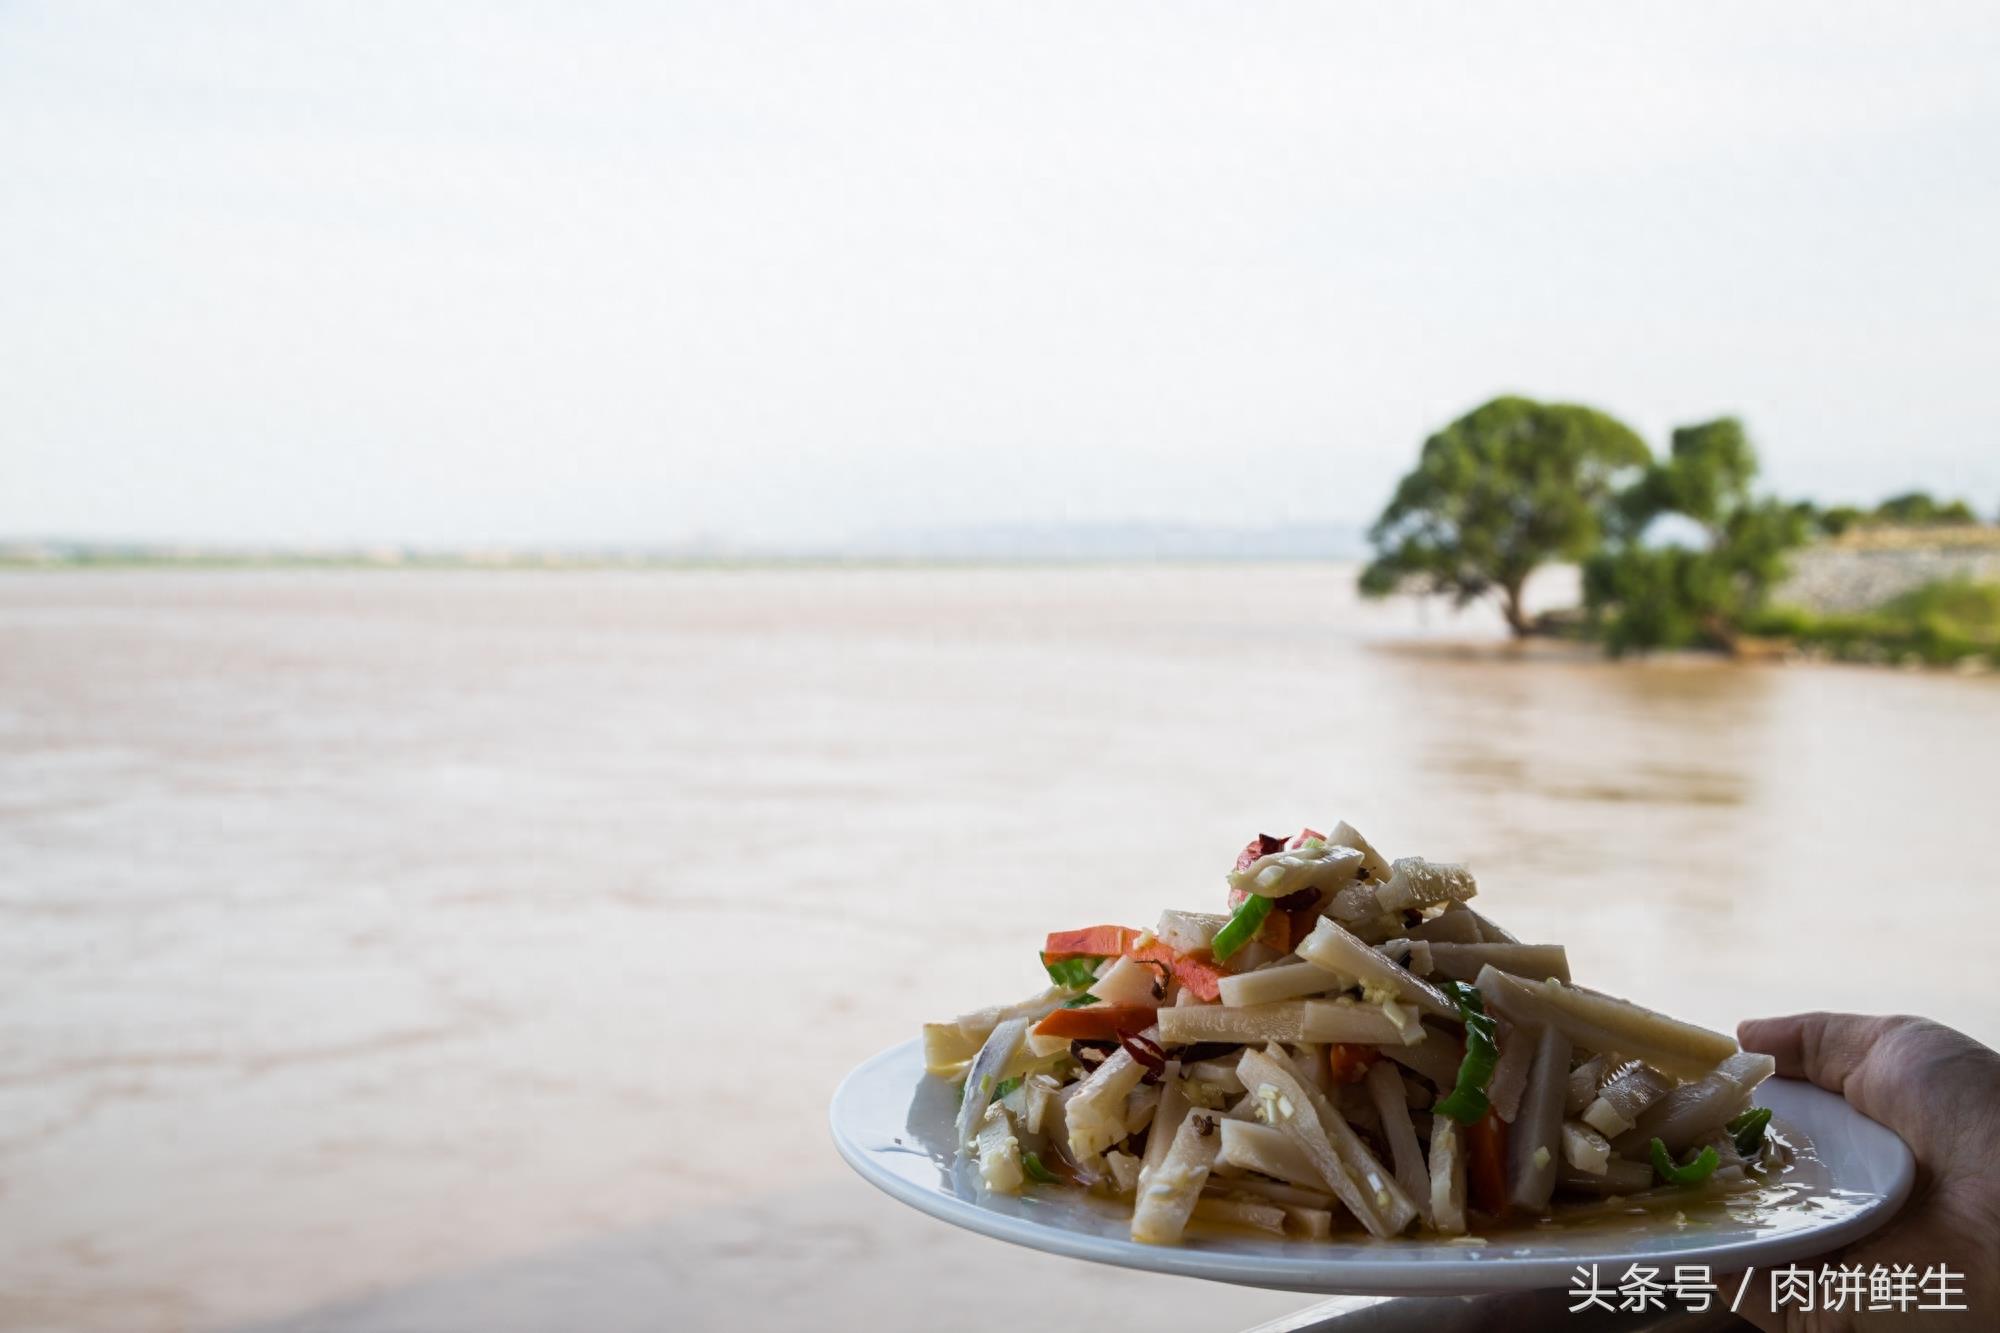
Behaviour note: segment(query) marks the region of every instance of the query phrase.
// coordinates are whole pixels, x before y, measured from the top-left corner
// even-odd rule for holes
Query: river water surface
[[[1221,875],[1248,834],[1350,819],[1387,851],[1470,861],[1487,911],[1525,938],[1566,942],[1578,977],[1717,1027],[1751,1014],[1816,1007],[1922,1011],[1996,1041],[2000,990],[1979,978],[2000,947],[2000,824],[1994,802],[2000,680],[1861,669],[1605,663],[1571,654],[1505,652],[1491,620],[1354,604],[1351,570],[1295,567],[565,573],[61,573],[0,578],[0,1327],[94,1329],[1015,1328],[1024,1302],[1100,1328],[1167,1300],[1185,1328],[1246,1326],[1307,1299],[1110,1271],[1008,1248],[913,1215],[852,1178],[831,1150],[823,1110],[841,1073],[920,1022],[1033,990],[1044,931],[1221,902]]]

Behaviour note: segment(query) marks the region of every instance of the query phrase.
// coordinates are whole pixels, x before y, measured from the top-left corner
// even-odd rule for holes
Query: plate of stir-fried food
[[[1041,941],[1033,996],[923,1025],[921,1038],[868,1060],[842,1084],[831,1110],[837,1146],[863,1176],[903,1201],[977,1232],[1075,1257],[1251,1284],[1320,1291],[1443,1292],[1562,1285],[1580,1266],[1665,1261],[1729,1271],[1822,1253],[1884,1223],[1911,1189],[1914,1163],[1900,1139],[1825,1092],[1773,1076],[1775,1062],[1722,1034],[1575,982],[1562,944],[1521,941],[1474,905],[1479,885],[1463,864],[1384,855],[1344,823],[1283,838],[1259,834],[1235,858],[1212,910],[1165,910],[1148,926],[1063,923]]]

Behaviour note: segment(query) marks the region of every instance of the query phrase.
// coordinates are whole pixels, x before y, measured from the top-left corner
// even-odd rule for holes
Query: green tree
[[[1872,508],[1861,508],[1849,505],[1834,506],[1821,510],[1807,502],[1801,502],[1813,528],[1824,535],[1837,537],[1852,529],[1881,525],[1913,527],[1980,523],[1980,515],[1963,499],[1940,501],[1927,492],[1915,491],[1891,497]]]
[[[1892,497],[1877,506],[1873,516],[1880,522],[1911,526],[1922,526],[1976,523],[1978,519],[1971,506],[1963,499],[1940,502],[1927,492],[1915,491]]]
[[[1724,418],[1675,430],[1667,459],[1653,466],[1617,497],[1609,543],[1584,564],[1585,608],[1612,653],[1658,647],[1731,646],[1744,620],[1762,610],[1771,588],[1785,576],[1787,553],[1806,539],[1810,524],[1808,511],[1751,493],[1759,464],[1740,421]],[[1675,514],[1697,537],[1685,544],[1662,544],[1656,525]]]
[[[1426,439],[1416,467],[1404,477],[1368,536],[1377,554],[1361,575],[1360,590],[1375,597],[1406,588],[1453,597],[1460,606],[1496,592],[1511,631],[1519,637],[1532,631],[1521,600],[1528,577],[1543,562],[1586,557],[1599,543],[1607,508],[1622,478],[1650,463],[1650,451],[1633,431],[1607,414],[1583,406],[1541,403],[1521,397],[1499,397],[1472,411]]]

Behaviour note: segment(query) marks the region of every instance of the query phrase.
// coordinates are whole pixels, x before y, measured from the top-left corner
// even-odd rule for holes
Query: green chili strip
[[[1212,956],[1218,961],[1224,961],[1252,939],[1258,933],[1272,909],[1273,899],[1251,893],[1233,912],[1230,919],[1214,936],[1211,943]]]
[[[1043,962],[1048,975],[1055,984],[1071,989],[1086,989],[1094,979],[1097,966],[1104,960],[1100,957],[1086,956],[1051,962],[1044,955]]]
[[[1039,1183],[1048,1184],[1058,1183],[1060,1179],[1046,1168],[1034,1152],[1023,1152],[1022,1157],[1022,1164],[1025,1174],[1031,1179]]]
[[[1650,1153],[1653,1167],[1660,1178],[1669,1183],[1684,1187],[1696,1185],[1706,1181],[1719,1165],[1719,1156],[1714,1146],[1704,1146],[1700,1153],[1687,1165],[1677,1165],[1670,1157],[1662,1140],[1656,1137],[1651,1140]]]
[[[1454,1090],[1435,1104],[1434,1110],[1462,1124],[1471,1125],[1483,1118],[1491,1106],[1485,1090],[1493,1075],[1498,1059],[1494,1019],[1486,1013],[1479,990],[1467,983],[1453,980],[1443,987],[1455,1003],[1466,1029],[1466,1050],[1460,1065]]]
[[[1728,1122],[1726,1129],[1731,1136],[1739,1155],[1747,1158],[1756,1154],[1762,1146],[1773,1113],[1769,1107],[1754,1107]]]

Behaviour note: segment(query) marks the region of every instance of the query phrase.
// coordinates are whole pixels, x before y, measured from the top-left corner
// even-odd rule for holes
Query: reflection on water
[[[1349,817],[1391,852],[1465,857],[1480,871],[1491,914],[1523,935],[1565,941],[1579,973],[1708,1024],[1806,1005],[1926,1010],[1990,1040],[2000,1035],[2000,996],[1954,969],[1882,967],[1927,952],[1942,921],[1975,957],[1998,945],[1987,768],[2000,732],[2000,682],[1894,672],[1608,664],[1578,654],[1451,647],[1493,626],[1453,621],[1424,639],[1407,609],[1355,606],[1343,570],[1287,568],[629,574],[61,574],[0,579],[0,1031],[0,1324],[116,1328],[225,1327],[339,1303],[348,1320],[454,1327],[508,1297],[527,1325],[613,1326],[626,1302],[706,1327],[781,1270],[802,1316],[933,1327],[940,1300],[1004,1277],[1106,1317],[1165,1280],[1023,1254],[909,1215],[848,1176],[825,1139],[824,1102],[841,1073],[919,1022],[1032,988],[1043,930],[1218,902],[1221,872],[1248,832]],[[1181,1282],[1172,1299],[1201,1327],[1277,1317],[1299,1299]]]

